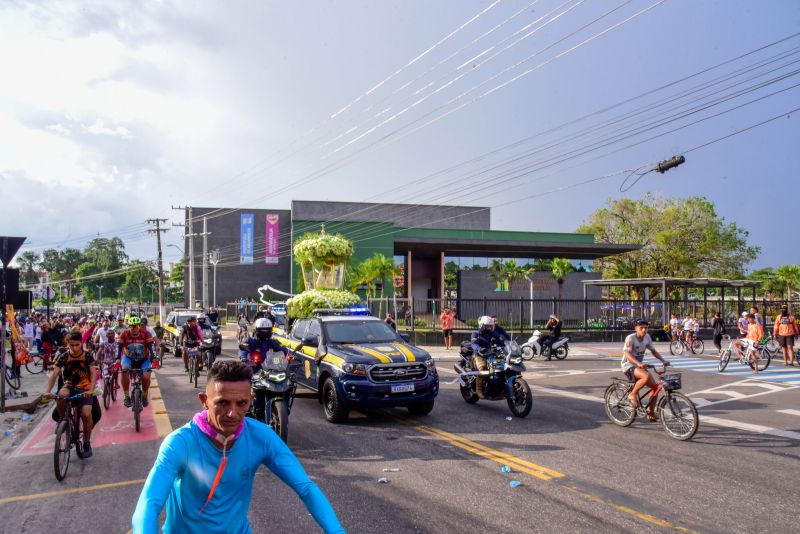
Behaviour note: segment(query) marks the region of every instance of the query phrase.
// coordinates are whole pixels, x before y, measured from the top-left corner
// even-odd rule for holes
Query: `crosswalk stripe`
[[[739,364],[737,360],[732,359],[724,372],[720,373],[718,369],[719,364],[717,359],[711,360],[701,358],[685,357],[673,357],[668,358],[674,369],[679,370],[694,371],[735,377],[746,376],[758,381],[772,382],[790,385],[800,384],[800,371],[792,370],[780,370],[772,368],[756,374],[746,365]],[[653,357],[645,357],[643,363],[659,365],[661,361]]]

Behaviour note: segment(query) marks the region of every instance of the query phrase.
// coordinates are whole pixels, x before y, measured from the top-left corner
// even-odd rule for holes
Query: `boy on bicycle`
[[[635,409],[639,407],[638,393],[644,387],[654,388],[656,383],[652,376],[647,370],[643,361],[646,349],[648,350],[665,365],[670,364],[657,351],[648,332],[649,322],[640,318],[635,324],[635,333],[628,335],[625,340],[621,362],[622,370],[629,380],[636,380],[628,399]],[[647,408],[647,418],[652,421],[656,420],[653,410],[655,398],[651,396]]]
[[[111,328],[105,331],[105,339],[102,339],[99,348],[98,355],[103,368],[105,369],[105,373],[109,374],[113,372],[115,386],[118,386],[118,373],[113,370],[113,366],[120,361],[118,355],[118,349],[116,341],[116,334]]]
[[[756,359],[755,350],[756,346],[759,345],[764,336],[764,328],[757,322],[754,314],[748,312],[747,316],[748,324],[748,329],[746,337],[735,341],[734,345],[741,356],[743,352],[752,351],[751,358]],[[753,367],[755,374],[759,373],[758,366],[756,363]]]

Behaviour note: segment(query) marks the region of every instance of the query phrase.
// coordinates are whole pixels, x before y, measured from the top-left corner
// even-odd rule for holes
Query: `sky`
[[[158,1],[7,1],[0,4],[0,140],[1,234],[27,236],[25,250],[82,246],[92,237],[122,237],[132,258],[152,259],[156,253],[155,237],[144,232],[146,219],[160,217],[183,223],[183,214],[172,206],[288,209],[291,200],[374,201],[491,206],[493,229],[571,232],[611,199],[702,195],[713,201],[720,216],[749,230],[749,243],[763,249],[751,269],[800,262],[795,236],[800,137],[800,105],[800,2],[793,0],[538,0],[443,0],[262,2]],[[664,174],[648,173],[623,193],[625,177],[679,153],[687,162]],[[166,233],[165,244],[183,245],[180,227]],[[167,262],[182,256],[177,247],[164,247]]]

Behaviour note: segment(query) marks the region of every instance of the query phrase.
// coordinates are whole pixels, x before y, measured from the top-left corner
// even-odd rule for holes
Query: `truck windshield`
[[[394,331],[385,323],[379,320],[366,320],[364,321],[352,321],[330,322],[324,323],[326,331],[326,339],[328,343],[341,344],[350,343],[354,344],[363,343],[392,342],[397,341],[398,338]]]

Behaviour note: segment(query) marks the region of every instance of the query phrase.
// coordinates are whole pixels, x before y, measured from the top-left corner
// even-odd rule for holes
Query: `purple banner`
[[[266,214],[266,254],[265,263],[275,265],[279,263],[279,214]]]

